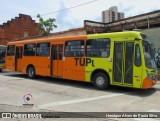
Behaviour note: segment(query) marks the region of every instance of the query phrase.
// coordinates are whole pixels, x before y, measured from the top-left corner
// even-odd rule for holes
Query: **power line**
[[[94,2],[99,1],[97,0],[93,0],[82,4],[77,5],[67,8],[55,11],[43,14],[39,14],[42,16],[43,16],[56,13],[64,11],[78,7],[82,6],[93,3]],[[1,21],[9,21],[7,20],[0,20]],[[35,16],[31,16],[33,17],[37,17],[37,15]]]
[[[92,3],[97,1],[99,0],[94,0],[92,1],[78,5],[67,8],[56,11],[51,12],[43,14],[40,15],[43,16],[51,14],[60,12],[64,11],[78,7]],[[36,16],[31,16],[34,17],[38,17]]]

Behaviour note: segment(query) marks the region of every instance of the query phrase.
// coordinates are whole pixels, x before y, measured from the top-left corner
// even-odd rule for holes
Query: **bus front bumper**
[[[156,78],[153,80],[152,80],[147,77],[143,80],[142,89],[148,89],[155,85],[158,79]]]

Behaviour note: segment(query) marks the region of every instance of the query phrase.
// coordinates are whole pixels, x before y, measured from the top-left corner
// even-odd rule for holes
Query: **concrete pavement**
[[[53,78],[47,77],[39,77],[33,80],[28,78],[23,74],[7,72],[8,73],[1,73],[0,76],[0,111],[16,111],[23,112],[28,111],[30,112],[35,111],[39,112],[40,111],[51,111],[74,112],[130,112],[144,112],[153,111],[160,112],[160,85],[159,81],[153,88],[147,90],[135,89],[121,87],[117,87],[113,86],[109,90],[101,91],[94,88],[92,84],[80,82]],[[23,106],[23,96],[28,93],[33,95],[33,102],[34,106],[29,107]],[[84,119],[87,120],[123,120],[121,119]],[[140,119],[122,119],[125,120],[142,120]],[[80,120],[85,120],[83,119],[77,119]],[[158,119],[154,119],[155,121]],[[68,120],[70,119],[65,119]]]

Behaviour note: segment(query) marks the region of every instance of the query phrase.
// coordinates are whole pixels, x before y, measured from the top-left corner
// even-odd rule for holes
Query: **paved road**
[[[27,78],[25,74],[6,72],[2,72],[4,73],[0,73],[0,111],[17,111],[21,112],[30,111],[51,111],[74,112],[78,115],[81,115],[76,112],[160,112],[160,82],[152,88],[147,90],[135,89],[120,87],[112,87],[108,90],[100,91],[94,88],[92,84],[81,82],[66,80],[59,79],[47,77],[39,77],[33,80]],[[34,106],[27,107],[23,105],[24,101],[23,98],[25,94],[32,94],[33,98],[32,102],[33,102]],[[137,119],[110,119],[111,120],[122,121],[126,120],[141,121],[142,119],[135,118]],[[99,120],[109,120],[109,119],[90,119],[96,121]],[[148,120],[155,121],[159,119],[150,119]],[[83,120],[85,119],[75,119],[77,120]],[[69,121],[70,119],[64,119]],[[47,119],[50,120],[52,119]]]

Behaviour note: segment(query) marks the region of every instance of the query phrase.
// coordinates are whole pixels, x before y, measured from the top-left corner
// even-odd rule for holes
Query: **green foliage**
[[[54,24],[56,20],[57,19],[51,18],[50,18],[46,20],[44,20],[38,13],[37,17],[39,20],[39,22],[38,26],[42,29],[41,34],[42,35],[49,35],[51,31],[55,28],[57,28],[57,25]]]

